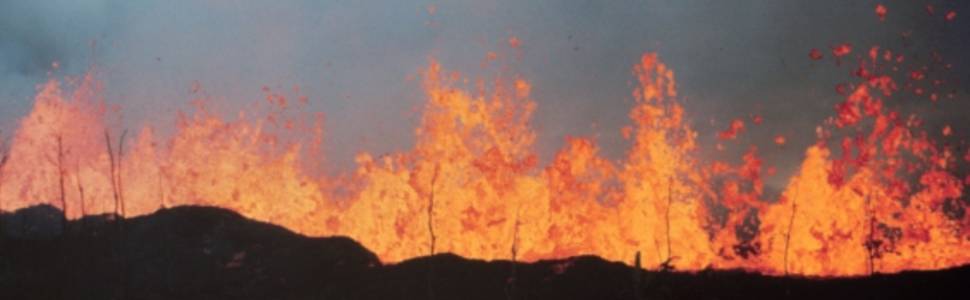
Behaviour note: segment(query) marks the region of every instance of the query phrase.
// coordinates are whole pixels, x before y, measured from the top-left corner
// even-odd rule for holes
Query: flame
[[[522,77],[500,78],[488,89],[481,83],[476,93],[461,89],[462,76],[446,71],[434,60],[422,74],[427,98],[412,150],[380,155],[363,152],[356,156],[357,169],[335,176],[318,175],[309,167],[322,160],[318,151],[323,140],[322,115],[292,116],[293,108],[307,104],[304,96],[295,102],[264,87],[266,103],[227,119],[208,110],[205,97],[198,98],[193,111],[180,113],[175,132],[163,138],[147,125],[128,141],[106,124],[111,114],[92,72],[68,83],[74,88],[68,93],[56,78],[39,87],[31,113],[22,119],[9,147],[9,162],[0,169],[0,209],[8,211],[44,202],[61,207],[69,217],[110,212],[132,217],[175,205],[202,204],[227,208],[310,235],[347,235],[359,241],[389,263],[443,251],[474,258],[534,260],[591,254],[618,261],[629,261],[640,251],[649,265],[682,269],[741,268],[765,273],[838,276],[955,266],[970,263],[970,216],[963,211],[963,181],[953,171],[961,156],[927,138],[917,118],[904,118],[882,103],[899,89],[892,78],[859,66],[860,85],[839,85],[849,93],[829,122],[818,127],[819,142],[805,150],[805,159],[777,200],[765,195],[763,177],[775,171],[765,167],[754,146],[737,163],[702,161],[696,134],[678,100],[674,72],[649,52],[632,68],[637,83],[629,123],[621,132],[633,144],[622,161],[603,158],[594,139],[570,136],[548,165],[538,165],[530,119],[538,107],[530,97],[532,85]],[[743,133],[744,122],[737,118],[720,137],[730,140]],[[832,47],[836,59],[851,53],[850,45]],[[844,135],[837,150],[829,149],[828,143]],[[886,63],[902,61],[885,51]],[[809,55],[814,61],[823,57],[815,48]],[[785,136],[777,135],[774,143],[785,146]],[[873,48],[872,64],[877,64],[878,48]],[[517,37],[508,42],[518,47]]]

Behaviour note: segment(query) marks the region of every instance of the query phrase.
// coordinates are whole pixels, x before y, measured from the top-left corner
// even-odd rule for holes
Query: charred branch
[[[62,234],[67,234],[67,220],[68,210],[66,198],[65,181],[65,172],[63,164],[64,153],[62,136],[58,135],[56,136],[57,156],[57,167],[58,177],[59,197],[62,213]]]
[[[158,195],[160,203],[162,208],[169,208],[168,203],[166,199],[165,191],[165,187],[164,183],[165,183],[163,174],[162,169],[160,165],[158,165],[158,191],[159,195]]]
[[[5,166],[8,160],[8,152],[6,149],[6,143],[0,143],[0,213],[4,212],[3,211],[2,192],[4,177],[4,172]],[[3,223],[4,222],[0,221],[0,239],[2,239],[4,235],[3,227]]]
[[[114,214],[120,218],[124,217],[124,200],[122,196],[123,193],[120,174],[121,168],[121,158],[123,151],[123,142],[128,130],[125,130],[119,138],[118,147],[118,152],[117,159],[114,153],[114,149],[112,146],[110,134],[106,129],[105,131],[105,140],[109,161],[111,183],[114,200]]]
[[[116,178],[116,172],[115,161],[111,142],[110,133],[106,129],[104,134],[107,152],[109,157],[109,166],[110,178],[113,196],[114,204],[115,207],[114,212],[117,217],[118,211],[119,196]]]
[[[517,278],[517,261],[518,245],[520,221],[520,207],[517,204],[513,230],[513,235],[511,247],[510,251],[511,253],[511,273],[509,278],[507,282],[507,291],[506,293],[507,299],[515,299],[515,290]]]
[[[436,236],[434,230],[433,220],[434,216],[435,194],[435,190],[434,190],[438,175],[439,171],[439,165],[436,164],[430,184],[430,188],[429,193],[427,214],[428,218],[427,225],[430,237],[429,250],[429,255],[433,256],[435,254],[435,250]]]
[[[874,272],[874,260],[878,246],[875,237],[875,217],[871,205],[871,194],[867,192],[865,199],[865,209],[867,225],[867,234],[866,241],[864,245],[867,252],[867,273],[871,276]]]
[[[114,155],[109,132],[105,129],[105,140],[106,146],[109,156],[109,163],[112,187],[115,203],[115,215],[120,232],[124,232],[124,220],[125,213],[123,193],[121,177],[121,159],[123,155],[123,143],[128,130],[124,130],[119,138],[118,145],[118,153],[117,157]],[[128,272],[124,271],[118,274],[121,288],[121,299],[127,292],[127,279],[125,275]],[[127,254],[123,250],[115,255],[120,255],[123,259],[127,259]],[[124,237],[118,241],[121,246],[125,244]],[[122,270],[127,270],[127,264],[122,264]]]
[[[643,285],[642,282],[643,270],[641,264],[641,255],[640,251],[636,251],[635,255],[633,271],[633,283],[634,299],[639,300],[643,299],[642,293],[641,289]]]
[[[80,224],[82,232],[85,226],[84,218],[87,214],[85,204],[85,195],[83,186],[81,181],[80,174],[81,176],[80,167],[80,162],[76,162],[75,167],[75,174],[74,178],[79,197],[78,200],[78,205],[80,212],[80,217],[81,222]]]
[[[116,178],[118,189],[118,196],[120,207],[120,212],[122,217],[126,216],[126,210],[123,185],[121,173],[123,169],[122,163],[123,159],[124,151],[124,141],[127,134],[128,130],[124,130],[119,138],[118,145],[118,157],[117,166],[118,168]]]
[[[665,224],[666,235],[667,257],[665,261],[661,263],[661,270],[671,270],[674,268],[672,264],[673,259],[672,252],[671,240],[670,225],[670,212],[672,204],[673,198],[672,196],[673,192],[673,178],[672,176],[668,178],[668,185],[667,202],[665,212]]]
[[[786,232],[784,254],[784,273],[786,276],[789,275],[789,265],[788,261],[791,237],[795,216],[797,212],[797,205],[796,200],[797,196],[792,198],[792,208],[790,217]]]
[[[430,184],[427,215],[428,213],[428,224],[427,222],[430,237],[429,250],[430,256],[434,257],[436,238],[433,224],[435,197],[435,186],[438,176],[440,168],[440,165],[436,164],[434,170]],[[428,291],[428,295],[429,299],[435,299],[435,295],[433,286],[434,276],[434,263],[429,263],[428,278],[427,277]]]

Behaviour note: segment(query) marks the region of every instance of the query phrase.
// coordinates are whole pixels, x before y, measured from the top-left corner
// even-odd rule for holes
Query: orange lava
[[[964,181],[953,172],[961,155],[930,139],[915,118],[903,116],[883,104],[897,89],[891,78],[866,72],[858,84],[846,86],[848,96],[837,107],[831,121],[818,127],[819,141],[804,150],[804,160],[777,200],[765,195],[762,175],[774,172],[764,166],[757,148],[751,147],[736,165],[699,159],[697,135],[678,99],[674,71],[648,52],[633,67],[635,82],[629,125],[621,130],[632,145],[623,161],[606,160],[592,138],[570,137],[548,165],[539,165],[533,148],[537,133],[529,125],[537,104],[530,98],[531,83],[521,78],[495,80],[494,87],[473,92],[459,88],[462,78],[432,61],[422,76],[427,97],[412,150],[380,155],[364,152],[356,156],[357,169],[338,176],[311,175],[305,166],[320,159],[316,151],[323,141],[322,115],[294,115],[294,109],[306,104],[265,88],[266,104],[227,119],[210,112],[201,98],[192,112],[180,113],[175,133],[163,138],[147,127],[134,131],[129,140],[105,124],[108,115],[99,84],[90,73],[67,90],[54,78],[39,88],[32,111],[22,119],[10,143],[9,159],[0,174],[0,208],[6,211],[46,202],[64,208],[70,218],[113,211],[131,217],[173,205],[202,204],[227,208],[310,235],[345,235],[356,239],[389,263],[435,252],[451,252],[471,258],[535,260],[590,254],[628,263],[640,251],[647,266],[695,270],[707,268],[739,268],[771,274],[839,276],[956,266],[970,261],[970,213],[955,214],[945,207],[962,207]],[[722,137],[733,139],[745,126],[736,119]],[[833,48],[836,58],[850,53],[848,44]],[[774,143],[784,146],[786,137],[778,135]],[[811,59],[822,57],[813,49]],[[518,48],[518,38],[508,42]]]

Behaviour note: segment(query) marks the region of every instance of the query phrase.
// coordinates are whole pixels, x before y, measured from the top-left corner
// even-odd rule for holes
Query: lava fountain
[[[590,254],[617,261],[628,261],[642,253],[647,266],[688,270],[739,268],[769,274],[844,276],[921,269],[937,269],[970,263],[970,219],[963,189],[970,179],[959,174],[970,158],[926,131],[919,117],[892,109],[892,100],[915,91],[914,85],[931,80],[917,70],[899,77],[902,56],[874,46],[868,53],[856,56],[855,83],[839,85],[844,97],[828,120],[816,127],[817,143],[805,149],[802,165],[778,197],[766,195],[763,178],[768,171],[754,146],[736,163],[704,160],[697,151],[714,145],[700,145],[686,110],[679,103],[674,71],[654,53],[646,53],[631,67],[635,83],[629,123],[621,132],[632,143],[623,160],[605,159],[593,138],[570,137],[547,165],[539,165],[533,145],[537,135],[529,120],[539,108],[530,97],[531,83],[517,74],[465,89],[467,80],[432,60],[422,74],[426,99],[412,150],[381,155],[359,153],[354,170],[334,176],[317,174],[308,167],[322,160],[319,148],[324,141],[323,115],[300,112],[307,100],[299,92],[264,89],[265,100],[229,119],[207,109],[207,95],[196,85],[193,110],[180,113],[173,134],[161,136],[148,126],[128,133],[108,125],[118,110],[105,103],[95,69],[80,78],[52,79],[38,87],[32,111],[21,120],[10,141],[0,173],[0,209],[7,211],[47,202],[64,210],[68,218],[107,213],[130,217],[177,205],[209,205],[232,209],[248,217],[278,224],[311,236],[345,235],[359,241],[389,263],[444,251],[485,260],[506,259],[531,261]],[[718,136],[726,141],[744,133],[745,121],[738,120]],[[850,45],[833,47],[833,57],[843,64],[853,59]],[[822,51],[812,50],[809,59],[823,59]]]

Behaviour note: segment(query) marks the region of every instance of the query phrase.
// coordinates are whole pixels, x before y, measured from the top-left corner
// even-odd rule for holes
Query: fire
[[[533,148],[537,133],[529,125],[538,108],[531,98],[532,84],[518,76],[496,79],[493,86],[470,92],[461,88],[462,78],[433,61],[422,75],[427,98],[412,150],[382,155],[359,153],[353,171],[337,176],[317,175],[309,166],[320,159],[318,149],[323,140],[323,115],[295,116],[294,110],[308,101],[264,88],[267,102],[227,119],[210,112],[201,96],[192,111],[180,113],[174,134],[159,137],[151,127],[143,127],[130,137],[108,126],[113,110],[105,104],[93,72],[69,83],[70,92],[56,78],[39,87],[32,112],[22,119],[10,145],[9,159],[0,172],[0,208],[7,211],[44,202],[61,207],[69,218],[111,212],[128,217],[182,204],[203,204],[227,208],[310,235],[347,235],[359,241],[389,263],[445,251],[472,258],[534,260],[591,254],[618,261],[630,261],[639,251],[651,266],[689,270],[709,268],[740,268],[766,273],[835,276],[949,267],[970,263],[970,216],[964,212],[964,181],[954,171],[964,156],[929,139],[916,116],[906,117],[887,108],[885,101],[900,89],[890,76],[875,74],[876,64],[898,62],[887,49],[882,62],[875,47],[872,61],[859,66],[860,84],[842,86],[848,96],[835,107],[835,116],[817,129],[819,141],[805,150],[804,162],[776,200],[766,195],[764,179],[775,171],[763,163],[757,147],[750,147],[738,164],[705,161],[699,156],[697,134],[678,98],[674,73],[653,53],[644,54],[632,69],[637,83],[629,123],[621,132],[633,144],[622,161],[603,158],[594,139],[570,136],[548,165],[540,166]],[[743,133],[744,122],[737,118],[720,136],[730,140]],[[836,60],[851,53],[849,44],[832,48]],[[778,134],[773,142],[785,146],[786,137]],[[812,49],[810,59],[822,59],[820,51]],[[514,37],[508,42],[517,48],[520,42]]]

